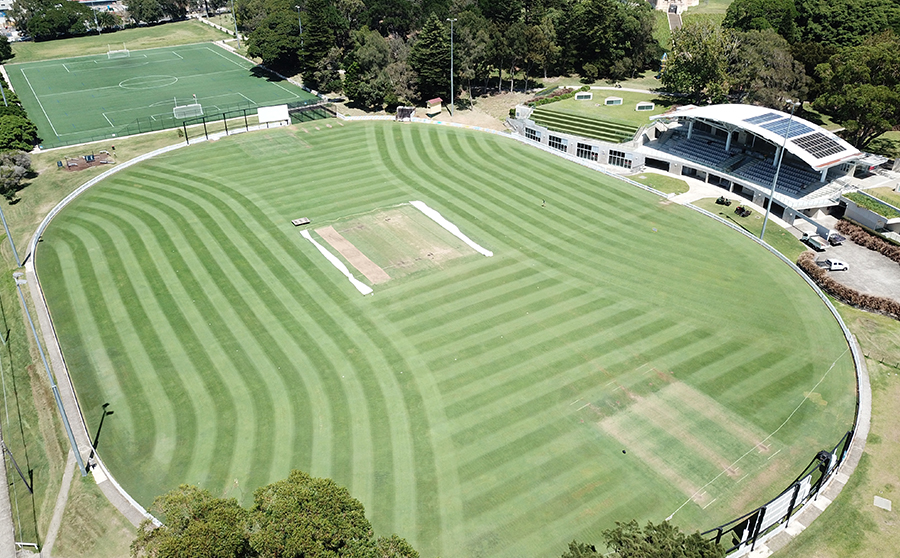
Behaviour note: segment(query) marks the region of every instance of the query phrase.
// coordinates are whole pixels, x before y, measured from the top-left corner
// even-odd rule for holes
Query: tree
[[[401,36],[393,35],[388,38],[388,43],[390,51],[390,63],[385,71],[391,83],[391,93],[386,100],[389,107],[395,107],[403,103],[412,103],[417,95],[417,85],[415,72],[409,67],[408,60],[410,49],[408,44]]]
[[[138,531],[137,537],[130,547],[133,558],[192,558],[196,557],[239,558],[252,556],[248,535],[248,512],[239,505],[235,499],[222,499],[213,497],[208,491],[193,486],[183,485],[177,489],[155,499],[153,505],[154,510],[164,519],[165,524],[159,527],[154,526],[148,519],[144,521]]]
[[[448,97],[449,91],[450,47],[448,30],[442,21],[433,14],[426,22],[411,49],[409,56],[410,67],[416,72],[418,79],[418,92],[421,99],[428,99],[438,97]]]
[[[137,22],[154,23],[160,21],[165,15],[162,5],[159,0],[126,0],[126,8],[133,21]]]
[[[860,45],[868,37],[888,29],[893,29],[896,33],[900,33],[900,3],[893,0],[795,0],[798,13],[797,24],[801,40],[839,47]]]
[[[419,558],[419,553],[405,540],[395,534],[390,537],[379,537],[376,541],[375,546],[376,554],[376,558]]]
[[[796,42],[799,38],[799,33],[795,21],[798,14],[793,0],[734,0],[728,7],[722,27],[732,28],[744,31],[773,29],[789,42]]]
[[[807,99],[809,79],[806,75],[803,65],[795,60],[790,52],[790,47],[786,40],[772,29],[760,31],[739,32],[736,36],[736,48],[728,69],[730,92],[731,96],[741,102],[756,104],[781,110],[785,98]]]
[[[390,48],[388,42],[382,37],[378,31],[371,31],[364,29],[353,33],[355,47],[348,57],[344,83],[344,91],[349,97],[365,107],[380,109],[393,90],[391,80],[386,70],[390,62]]]
[[[28,176],[32,171],[30,157],[25,151],[7,151],[0,153],[0,193],[8,200],[12,200],[21,186],[22,180]]]
[[[345,44],[344,35],[348,30],[346,22],[330,0],[307,0],[303,28],[303,46],[301,50],[301,69],[305,81],[313,88],[327,90],[326,87],[333,87],[342,54],[341,50]],[[337,87],[340,88],[339,77]],[[336,47],[338,52],[332,52]]]
[[[568,546],[568,551],[562,554],[560,558],[599,558],[600,554],[596,550],[595,546],[577,542],[573,540]]]
[[[0,151],[11,150],[30,151],[37,142],[37,128],[30,120],[13,114],[7,114],[0,117]]]
[[[698,532],[687,536],[667,521],[654,525],[649,521],[642,531],[636,520],[625,523],[616,522],[616,528],[603,531],[603,536],[609,549],[616,553],[617,558],[725,558],[725,549],[714,542],[703,539]]]
[[[0,39],[0,64],[14,57],[14,54],[6,36],[2,36]]]
[[[713,103],[724,101],[728,90],[727,79],[728,64],[736,47],[732,30],[722,28],[706,20],[695,21],[686,24],[681,28],[673,32],[673,50],[669,57],[661,79],[664,87],[667,91],[689,95],[696,102],[708,101]]]
[[[362,504],[351,496],[347,490],[329,479],[315,478],[301,471],[293,470],[286,479],[258,489],[254,495],[254,503],[251,513],[252,524],[250,538],[251,546],[264,558],[327,558],[372,556],[376,545],[372,539],[372,528],[365,516]]]
[[[830,116],[845,129],[842,133],[847,141],[861,149],[874,139],[900,122],[900,38],[890,30],[870,38],[860,46],[844,48],[826,63],[819,66],[817,72],[822,81],[822,94],[814,101],[814,107]]]
[[[254,29],[247,37],[247,47],[249,56],[261,58],[264,65],[276,71],[290,75],[295,73],[301,66],[298,54],[301,43],[300,32],[297,19],[296,12],[284,9],[270,10],[268,14]]]

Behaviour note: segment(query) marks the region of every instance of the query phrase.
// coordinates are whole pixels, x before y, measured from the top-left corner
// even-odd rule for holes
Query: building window
[[[549,138],[549,145],[551,148],[563,151],[567,151],[567,140],[556,136],[550,135]]]
[[[578,143],[577,148],[576,155],[580,158],[584,158],[593,161],[598,161],[598,155],[597,148],[588,144]]]
[[[525,137],[530,140],[536,141],[540,142],[541,135],[540,131],[530,128],[525,127]]]
[[[628,156],[623,152],[612,150],[609,153],[608,163],[611,165],[623,167],[627,169],[632,169],[632,162],[630,156]]]

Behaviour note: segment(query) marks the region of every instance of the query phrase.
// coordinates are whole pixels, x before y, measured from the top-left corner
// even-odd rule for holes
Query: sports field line
[[[764,444],[785,426],[797,412],[803,404],[809,399],[809,395],[814,392],[827,376],[841,358],[850,351],[849,346],[834,360],[829,368],[815,385],[805,395],[795,408],[782,423],[764,439],[759,444]],[[726,469],[721,472],[699,490],[703,490],[717,480],[730,469],[735,467],[738,463],[755,450],[759,445],[753,447],[741,456]],[[685,501],[665,519],[668,521],[686,505],[693,499],[693,495]]]
[[[27,76],[24,70],[25,69],[21,69],[22,74],[31,91],[39,105],[44,115],[51,127],[55,135],[58,137],[59,135],[42,104],[40,99],[36,93]]]
[[[176,56],[180,59],[183,60],[184,58],[176,52],[172,51],[171,53]]]
[[[248,70],[252,68],[249,68],[244,66],[221,53],[207,46],[207,50],[219,56],[244,70]]]
[[[295,93],[290,91],[278,84],[273,82],[272,85],[273,85],[281,89],[297,98],[300,96]]]
[[[351,283],[358,291],[364,295],[372,294],[373,290],[369,287],[356,279],[345,265],[317,241],[313,239],[308,230],[302,230],[301,235],[316,247],[323,256],[336,268],[344,275],[346,276]]]
[[[43,95],[44,98],[70,95],[75,94],[83,94],[89,92],[93,92],[111,89],[128,89],[127,87],[123,87],[119,84],[107,86],[54,93],[48,93]],[[219,71],[200,74],[193,74],[189,76],[182,76],[180,77],[174,76],[178,82],[184,81],[193,78],[199,78],[211,75],[220,75],[226,73],[238,72],[240,70],[225,70],[223,71]],[[140,76],[144,78],[149,76]]]

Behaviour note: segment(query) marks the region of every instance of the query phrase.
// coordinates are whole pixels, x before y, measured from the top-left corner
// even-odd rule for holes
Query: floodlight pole
[[[234,0],[231,0],[231,9],[233,20],[235,35],[237,43],[237,48],[240,49],[240,39],[236,22],[236,15],[234,5]]]
[[[451,116],[455,116],[454,95],[454,63],[453,65],[454,45],[453,36],[454,22],[457,21],[457,18],[446,18],[451,24],[451,47],[450,52],[451,56],[450,73],[451,91],[450,89],[451,102],[450,104]]]
[[[776,169],[771,188],[771,190],[766,209],[765,217],[759,239],[764,240],[764,235],[769,218],[777,181],[778,180],[786,146],[795,109],[802,102],[788,99],[785,101],[791,105],[791,113],[785,133],[783,143],[778,158]]]
[[[102,35],[98,21],[97,14],[97,10],[92,7],[93,14],[95,23],[95,27],[97,28],[98,32],[98,36]]]
[[[3,99],[4,105],[8,107],[8,104],[7,99],[5,95],[5,90],[2,84],[2,80],[0,80],[0,93],[2,93],[2,97]]]
[[[13,275],[18,292],[29,323],[47,375],[50,382],[52,391],[73,452],[80,471],[83,477],[88,474],[63,405],[56,382],[51,371],[29,310],[23,293],[20,285],[27,284],[26,280],[20,278],[24,273],[16,271]]]
[[[298,18],[298,23],[299,33],[301,41],[301,47],[303,46],[302,27],[301,11],[300,13],[301,8],[299,5],[295,5],[296,10],[297,8]]]
[[[13,254],[17,263],[18,267],[22,267],[22,263],[17,252],[4,215],[1,207],[0,210],[0,220],[1,220],[7,236],[9,240]]]

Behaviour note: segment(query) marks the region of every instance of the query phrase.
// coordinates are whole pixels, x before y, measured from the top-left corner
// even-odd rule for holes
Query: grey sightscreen
[[[792,140],[797,145],[803,148],[817,158],[821,158],[839,153],[845,150],[840,144],[831,138],[820,132]]]
[[[769,112],[749,118],[743,120],[749,123],[758,125],[763,123],[782,118],[781,114]]]
[[[806,125],[790,119],[784,119],[763,124],[760,126],[783,137],[791,138],[814,131],[814,129]]]

